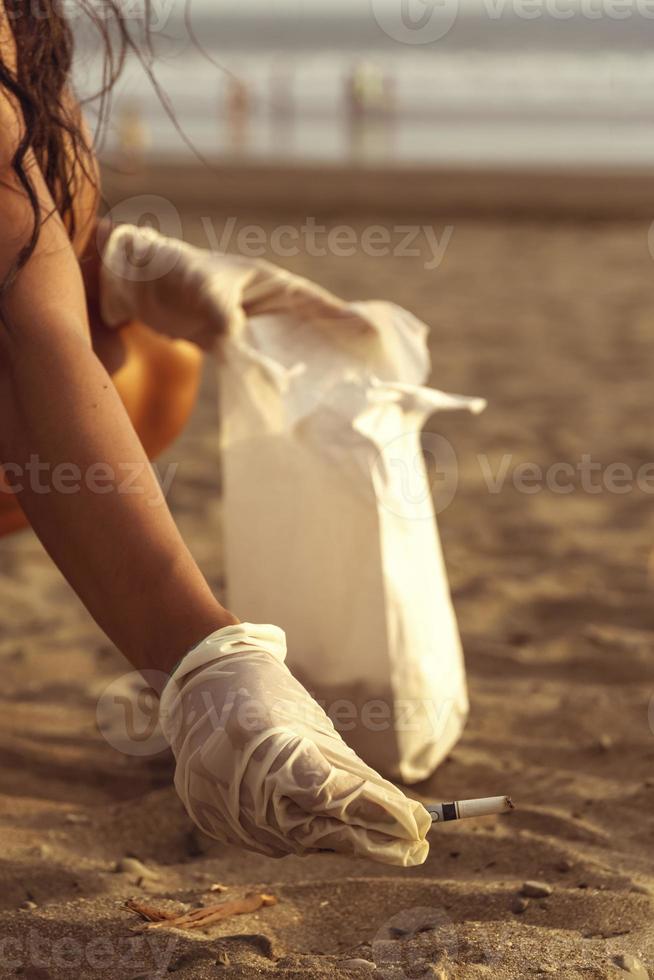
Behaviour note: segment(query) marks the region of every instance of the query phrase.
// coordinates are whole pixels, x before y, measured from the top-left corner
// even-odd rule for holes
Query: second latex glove
[[[222,629],[207,637],[183,659],[162,693],[160,713],[162,728],[177,758],[175,785],[188,812],[197,825],[210,836],[272,856],[330,850],[362,856],[393,865],[411,866],[423,863],[429,851],[426,836],[432,821],[426,810],[364,764],[343,741],[327,716],[285,666],[286,645],[283,630],[269,625],[240,624]]]
[[[208,251],[160,234],[151,228],[125,224],[115,227],[103,248],[99,283],[101,317],[107,326],[115,327],[135,318],[169,337],[189,340],[209,350],[223,333],[238,334],[248,317],[267,313],[292,312],[309,322],[342,321],[362,332],[372,326],[343,301],[318,285],[264,260]]]

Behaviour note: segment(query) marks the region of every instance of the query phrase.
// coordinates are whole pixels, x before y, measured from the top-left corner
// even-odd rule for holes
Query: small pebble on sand
[[[130,857],[123,857],[116,863],[115,872],[129,874],[141,878],[154,878],[158,876],[155,871],[149,868],[136,858]]]
[[[511,906],[511,911],[516,914],[521,914],[525,912],[529,905],[529,900],[524,897],[516,897]]]
[[[570,871],[573,867],[573,862],[566,858],[562,858],[556,865],[556,870],[563,873]]]
[[[639,980],[648,980],[649,975],[647,970],[641,961],[636,957],[630,954],[617,954],[614,958],[614,963],[628,975]]]
[[[633,893],[643,894],[654,898],[654,888],[646,884],[636,882],[631,885],[630,891]]]
[[[27,900],[20,904],[20,909],[30,911],[35,909],[38,907],[36,902],[29,900]]]
[[[346,969],[366,969],[371,972],[376,970],[376,964],[370,961],[360,958],[355,958],[341,961],[341,966]]]
[[[549,896],[552,894],[553,890],[552,886],[544,882],[534,881],[527,881],[522,885],[521,892],[522,895],[533,898],[544,898]]]

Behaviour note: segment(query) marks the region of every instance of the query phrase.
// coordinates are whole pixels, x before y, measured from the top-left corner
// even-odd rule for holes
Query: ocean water
[[[505,0],[485,0],[471,10],[457,7],[455,18],[441,38],[414,44],[411,32],[385,21],[382,0],[377,0],[378,17],[356,3],[360,16],[301,14],[269,10],[244,17],[226,7],[218,17],[205,12],[192,20],[193,39],[175,8],[154,34],[156,57],[153,67],[160,89],[174,112],[178,129],[138,61],[132,57],[115,91],[110,123],[104,138],[104,151],[190,159],[193,152],[207,157],[296,160],[479,166],[648,168],[654,160],[654,0],[611,0],[630,16],[591,16],[598,2],[574,0],[541,0],[521,0],[523,7],[507,9]],[[79,44],[77,86],[84,96],[98,84],[98,47],[84,37]],[[451,23],[453,0],[426,7],[425,0],[414,0]],[[522,16],[527,9],[542,11],[539,19]],[[352,89],[364,93],[353,102]],[[573,17],[554,16],[572,10]]]

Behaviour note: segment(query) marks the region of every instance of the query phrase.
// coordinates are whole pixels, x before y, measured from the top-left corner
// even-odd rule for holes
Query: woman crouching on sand
[[[327,717],[286,669],[284,635],[275,627],[242,623],[214,597],[176,528],[148,461],[180,430],[194,401],[200,349],[158,336],[156,315],[148,325],[129,323],[120,333],[109,333],[97,318],[99,253],[105,246],[106,231],[97,226],[98,174],[87,131],[69,83],[73,38],[56,0],[42,0],[35,14],[30,0],[6,0],[0,28],[0,449],[6,484],[0,499],[0,531],[7,532],[25,518],[100,626],[136,669],[162,677],[161,723],[177,758],[175,783],[190,814],[203,829],[218,838],[274,855],[336,849],[399,865],[419,864],[426,858],[430,814],[362,763],[337,735]],[[80,480],[74,493],[47,483],[50,474],[67,466],[95,478]],[[121,54],[133,44],[116,5],[104,3],[115,14],[121,49],[109,64],[122,64]],[[168,315],[175,313],[177,269],[165,289]],[[122,493],[106,474],[131,473],[130,493]],[[40,479],[16,479],[36,469]]]

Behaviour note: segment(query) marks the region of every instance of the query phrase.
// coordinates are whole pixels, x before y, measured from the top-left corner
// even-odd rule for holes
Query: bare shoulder
[[[11,25],[11,18],[7,11],[5,3],[0,0],[0,56],[4,65],[13,72],[16,72],[17,56],[15,39],[13,29]]]
[[[92,148],[93,139],[71,87],[67,85],[58,102],[74,127],[79,130],[83,152],[77,152],[68,134],[64,132],[62,137],[65,150],[69,157],[74,199],[75,232],[72,243],[77,256],[83,252],[94,226],[99,199],[100,180],[98,167]],[[13,162],[16,151],[25,133],[25,123],[20,100],[11,90],[10,77],[15,77],[18,57],[16,39],[12,23],[12,14],[8,12],[4,0],[0,0],[0,52],[1,70],[4,78],[0,77],[0,181],[6,189],[20,190],[17,176],[13,170]],[[52,209],[52,200],[45,190],[38,162],[28,147],[25,158],[25,170],[36,186],[37,194],[47,215]],[[47,31],[47,22],[42,17],[34,28]],[[20,9],[20,16],[27,16],[25,10]]]
[[[24,130],[24,126],[18,101],[5,84],[0,86],[0,169],[4,172],[11,165],[11,161]],[[10,18],[4,2],[0,0],[0,57],[3,74],[15,77],[17,65],[17,51],[15,38]]]

